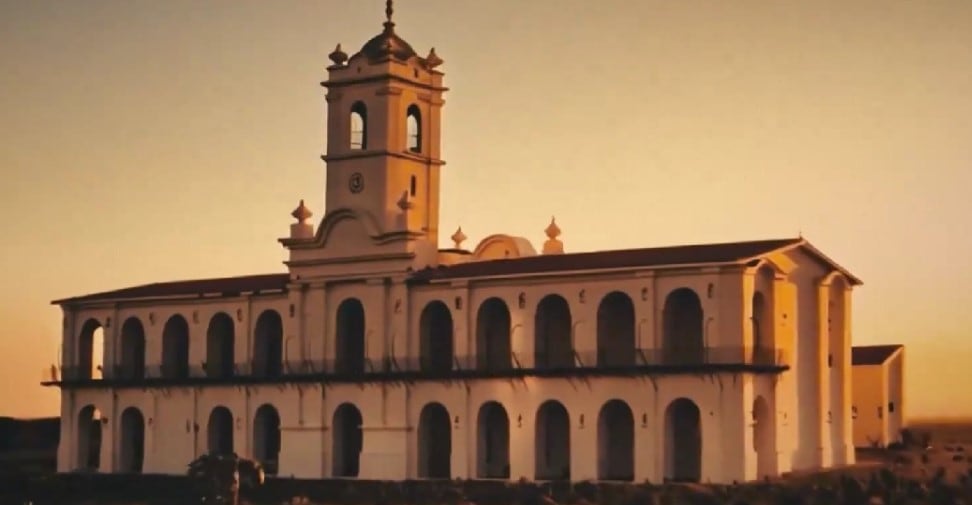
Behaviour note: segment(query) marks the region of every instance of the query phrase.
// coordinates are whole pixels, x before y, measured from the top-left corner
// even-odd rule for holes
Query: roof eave
[[[503,280],[571,275],[596,275],[600,274],[650,270],[665,270],[737,267],[741,267],[746,264],[740,260],[730,260],[732,261],[697,263],[646,265],[637,265],[621,267],[610,267],[575,270],[555,270],[539,272],[527,272],[512,274],[498,274],[434,277],[426,279],[422,278],[413,278],[414,282],[440,283],[485,280]]]
[[[57,300],[51,302],[52,305],[88,305],[122,303],[159,302],[172,301],[185,301],[205,299],[213,299],[239,297],[258,295],[280,294],[288,292],[286,288],[275,288],[273,289],[263,289],[256,291],[253,290],[230,293],[194,293],[174,295],[123,297],[97,298],[84,298]]]
[[[826,255],[805,239],[802,239],[799,246],[806,249],[824,261],[829,264],[847,278],[853,286],[859,286],[863,285],[863,281],[857,277],[848,270]]]

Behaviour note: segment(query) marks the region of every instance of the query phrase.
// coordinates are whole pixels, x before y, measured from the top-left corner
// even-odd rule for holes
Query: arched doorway
[[[136,407],[128,407],[122,412],[121,419],[121,471],[131,473],[142,473],[144,460],[145,426],[144,417]]]
[[[211,455],[229,455],[234,453],[234,423],[232,414],[228,408],[222,406],[218,406],[213,409],[210,415],[207,428],[208,442],[208,450]]]
[[[598,307],[597,316],[597,363],[599,367],[626,367],[635,365],[636,346],[634,305],[629,296],[619,291],[609,293],[604,297]]]
[[[537,411],[535,431],[535,480],[570,480],[570,423],[567,410],[559,401],[551,400],[542,404]]]
[[[135,380],[144,378],[145,374],[145,334],[143,325],[137,317],[129,317],[123,324],[121,330],[121,358],[117,373],[123,379]]]
[[[353,297],[343,301],[338,307],[336,317],[336,355],[335,372],[343,374],[362,374],[365,369],[365,315],[364,308],[361,302]]]
[[[257,319],[254,334],[253,372],[256,376],[268,378],[281,376],[283,361],[283,332],[281,315],[274,310],[264,310]]]
[[[672,481],[681,482],[698,482],[701,478],[702,452],[702,441],[701,418],[699,409],[693,401],[685,398],[681,398],[673,401],[665,411],[665,478]]]
[[[89,471],[98,471],[100,464],[102,421],[100,411],[92,405],[88,405],[80,409],[77,418],[76,430],[77,440],[76,468]]]
[[[477,416],[477,478],[507,479],[510,475],[509,457],[510,453],[509,428],[509,418],[503,406],[497,402],[491,401],[482,405]]]
[[[353,404],[343,403],[335,410],[332,423],[333,430],[332,441],[332,476],[337,477],[358,477],[360,464],[360,455],[363,441],[362,426],[362,417],[360,412]]]
[[[418,442],[418,477],[432,479],[451,479],[451,425],[449,413],[444,406],[438,403],[429,403],[422,410],[419,417]]]
[[[753,444],[757,457],[757,478],[762,479],[768,476],[774,476],[776,472],[775,423],[774,415],[767,402],[762,396],[758,396],[753,403]]]
[[[512,368],[511,319],[509,310],[506,304],[502,299],[493,297],[486,300],[479,307],[476,318],[476,342],[477,366],[478,370],[497,371],[504,371]]]
[[[453,360],[453,322],[449,308],[442,301],[434,301],[425,306],[421,314],[419,323],[420,341],[420,368],[423,372],[436,373],[447,373],[452,370]]]
[[[605,403],[598,414],[598,480],[631,481],[634,477],[634,419],[631,409],[624,401],[614,399]]]
[[[539,369],[557,369],[572,368],[574,364],[574,354],[572,338],[572,320],[568,302],[562,297],[558,295],[547,295],[538,304],[535,316],[535,367]]]
[[[173,315],[166,322],[163,329],[162,372],[162,377],[170,379],[177,378],[187,378],[189,374],[189,327],[185,318],[180,315]]]
[[[704,336],[703,313],[701,302],[698,296],[691,288],[681,288],[673,291],[666,297],[663,315],[663,351],[665,363],[671,365],[695,365],[704,363]]]
[[[207,331],[207,345],[206,372],[208,377],[215,378],[229,378],[233,376],[235,361],[235,355],[234,348],[235,344],[234,323],[231,317],[225,313],[219,312],[211,318]]]
[[[765,297],[762,293],[758,291],[754,293],[752,300],[752,311],[751,330],[753,337],[751,358],[750,363],[758,365],[763,364],[766,360],[766,353],[768,332],[767,331],[768,320]]]
[[[84,324],[78,338],[77,361],[77,368],[65,374],[67,379],[101,379],[103,370],[104,335],[104,331],[100,323],[94,319],[89,319]]]
[[[277,410],[271,404],[264,404],[258,408],[255,414],[253,432],[253,448],[254,456],[261,464],[268,475],[276,475],[278,471],[279,454],[281,446],[280,429],[280,418]]]

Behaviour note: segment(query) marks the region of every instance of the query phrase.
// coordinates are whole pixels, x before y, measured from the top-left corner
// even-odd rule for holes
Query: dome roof
[[[418,55],[411,46],[394,32],[394,23],[388,21],[384,23],[384,31],[365,43],[361,50],[354,56],[362,55],[366,56],[369,60],[376,60],[391,56],[399,60],[407,60]]]

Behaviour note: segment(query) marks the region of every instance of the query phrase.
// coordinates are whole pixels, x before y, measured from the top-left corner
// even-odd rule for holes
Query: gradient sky
[[[397,31],[423,55],[432,45],[445,62],[447,93],[443,116],[442,243],[461,224],[471,245],[492,232],[523,235],[539,246],[551,215],[556,215],[568,252],[803,235],[866,282],[854,295],[854,344],[906,343],[908,416],[971,415],[972,243],[972,2],[965,0],[752,1],[748,0],[398,0],[395,15]],[[350,54],[382,28],[384,0],[85,0],[0,0],[0,270],[7,288],[0,291],[0,416],[56,415],[59,393],[39,386],[41,371],[56,360],[60,336],[60,310],[48,303],[56,298],[164,280],[284,271],[285,252],[275,239],[288,234],[289,213],[302,197],[319,220],[323,206],[324,80],[328,54],[339,41]]]

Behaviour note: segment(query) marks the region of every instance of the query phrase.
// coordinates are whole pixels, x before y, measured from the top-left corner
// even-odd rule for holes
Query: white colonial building
[[[64,312],[62,365],[53,367],[48,382],[62,390],[59,471],[183,473],[189,461],[206,452],[233,452],[261,460],[277,475],[307,478],[414,479],[418,478],[739,481],[852,462],[850,290],[861,282],[802,238],[566,254],[553,222],[539,254],[525,238],[496,234],[465,250],[460,229],[447,249],[438,245],[441,110],[445,89],[434,49],[422,58],[394,30],[389,6],[385,29],[350,57],[337,46],[327,81],[326,209],[316,230],[302,202],[283,246],[290,250],[286,273],[153,284],[55,301]]]

